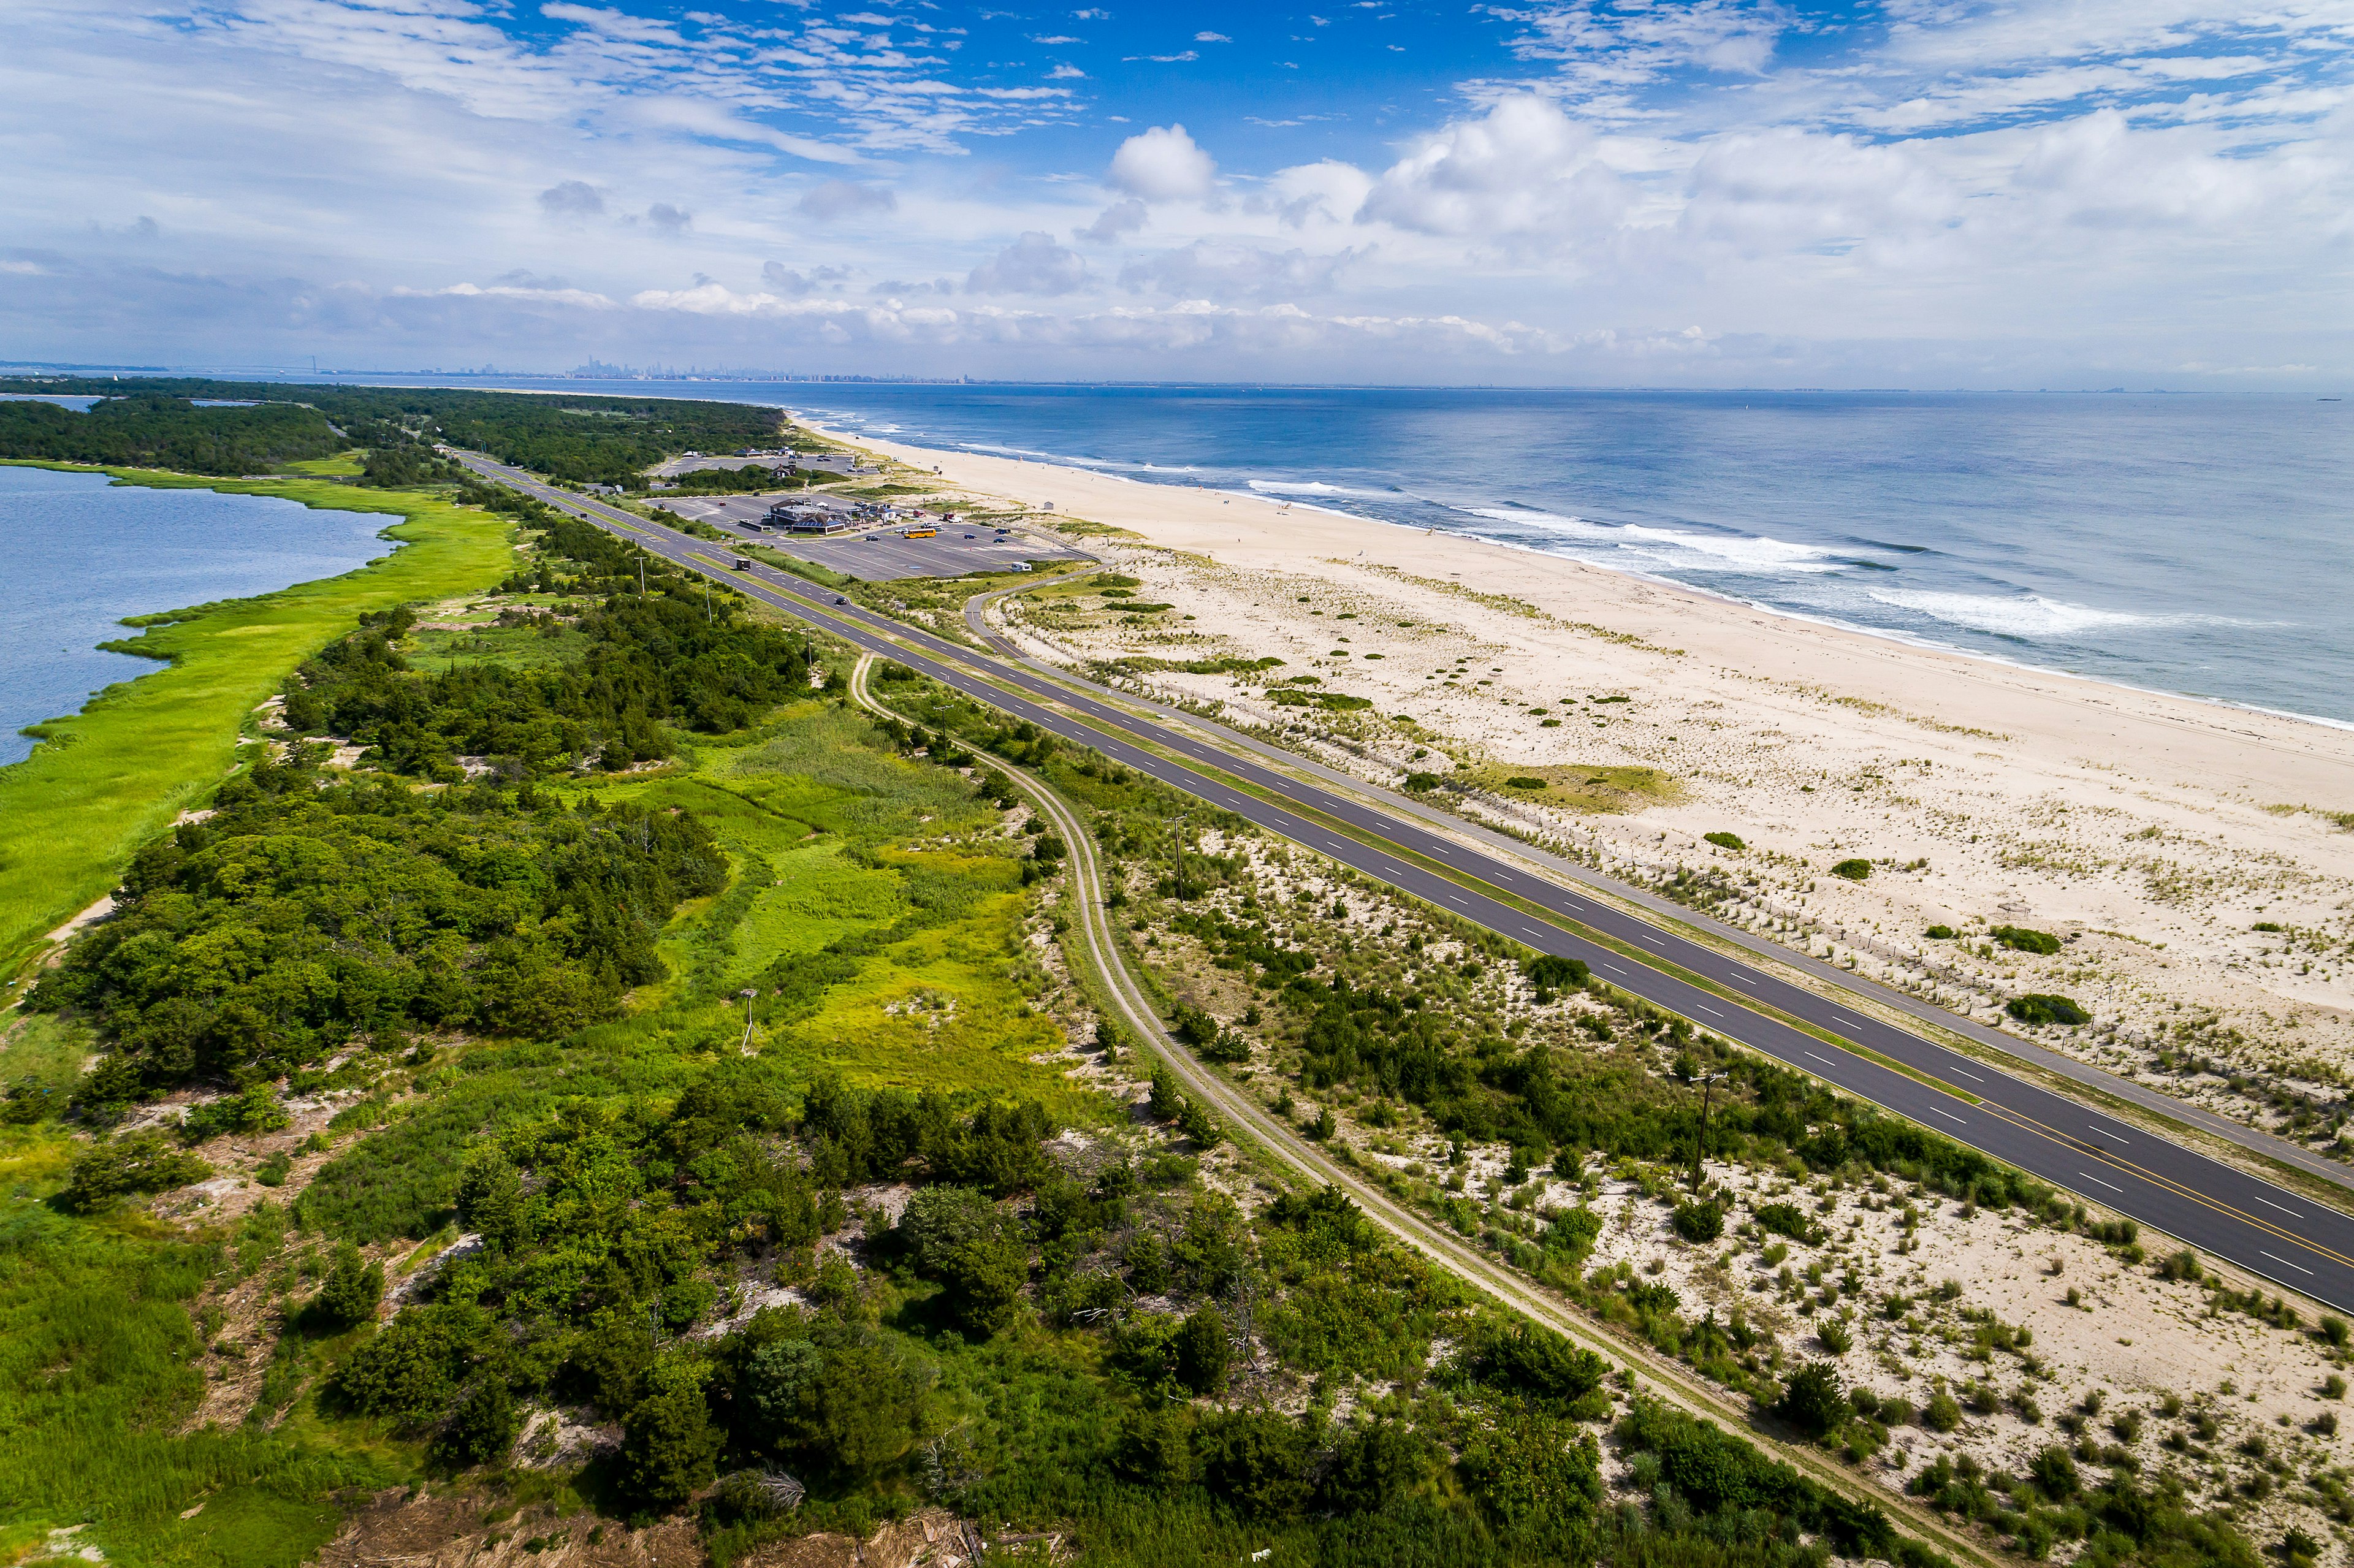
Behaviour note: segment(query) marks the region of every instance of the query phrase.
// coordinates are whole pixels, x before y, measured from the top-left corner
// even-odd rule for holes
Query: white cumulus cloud
[[[1214,194],[1216,164],[1194,141],[1181,123],[1164,127],[1153,127],[1123,142],[1111,161],[1108,181],[1114,188],[1148,201],[1205,200]]]

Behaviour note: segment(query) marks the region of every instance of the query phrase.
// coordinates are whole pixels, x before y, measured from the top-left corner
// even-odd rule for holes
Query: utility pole
[[[642,550],[638,559],[641,598],[646,594],[645,576],[645,558]]]
[[[737,993],[747,1003],[747,1020],[745,1032],[739,1050],[748,1053],[749,1044],[753,1025],[752,1013],[752,1004],[758,993],[755,989],[748,988]]]
[[[1180,901],[1184,899],[1184,886],[1182,877],[1182,860],[1188,813],[1181,810],[1175,816],[1175,836],[1173,841],[1174,859],[1174,897]]]
[[[1696,1195],[1700,1190],[1706,1143],[1712,1085],[1730,1075],[1725,1071],[1703,1075],[1701,1080],[1703,1089],[1703,1111],[1696,1143],[1691,1186]]]

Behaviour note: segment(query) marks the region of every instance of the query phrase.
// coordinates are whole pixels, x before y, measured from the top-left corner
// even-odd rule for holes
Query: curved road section
[[[729,582],[751,598],[1152,778],[1535,950],[1585,961],[1600,979],[1711,1031],[2333,1308],[2354,1313],[2354,1218],[1789,982],[1355,797],[1325,789],[1053,681],[864,610],[777,570],[732,571],[724,546],[709,546],[472,454],[455,454],[477,471],[612,531],[675,565]]]

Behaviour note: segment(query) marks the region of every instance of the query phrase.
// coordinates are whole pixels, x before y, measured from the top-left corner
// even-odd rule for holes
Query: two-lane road
[[[747,594],[859,646],[908,664],[933,679],[1536,950],[1585,960],[1601,979],[1722,1035],[2337,1309],[2354,1311],[2354,1218],[1782,979],[1351,794],[1329,790],[1081,691],[850,605],[779,571],[730,572],[723,550],[546,485],[519,471],[469,456],[476,470],[626,536],[663,558],[733,583]],[[1861,1050],[1850,1050],[1744,1002],[1801,1021]]]

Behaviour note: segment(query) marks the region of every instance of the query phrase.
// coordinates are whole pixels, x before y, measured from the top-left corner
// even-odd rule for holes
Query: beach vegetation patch
[[[1118,668],[1137,673],[1170,672],[1194,674],[1253,674],[1281,666],[1286,661],[1271,656],[1254,659],[1235,655],[1221,655],[1209,658],[1176,661],[1143,656],[1126,657],[1116,662]]]
[[[2052,1024],[2078,1027],[2090,1022],[2091,1015],[2078,1004],[2066,997],[2046,993],[2029,993],[2011,999],[2004,1010],[2013,1019],[2031,1026]]]
[[[1729,832],[1713,832],[1703,835],[1703,841],[1726,850],[1737,853],[1745,851],[1745,843],[1739,836]]]
[[[1335,693],[1315,693],[1286,688],[1269,693],[1270,699],[1276,705],[1289,707],[1312,707],[1334,712],[1361,711],[1373,706],[1372,699]]]
[[[2055,954],[2061,950],[2062,941],[2052,934],[2033,929],[2005,925],[1993,927],[1988,934],[1994,941],[2008,948],[2044,956]]]
[[[1467,787],[1508,793],[1513,799],[1574,811],[1591,812],[1625,812],[1678,800],[1682,793],[1671,777],[1657,769],[1631,766],[1523,765],[1460,765],[1456,782]]]
[[[1829,869],[1832,874],[1852,881],[1861,882],[1869,878],[1872,869],[1871,861],[1863,858],[1849,858],[1837,863]]]
[[[1948,925],[1935,924],[1927,927],[1924,934],[1926,938],[1935,940],[1949,940],[1956,937],[1956,930]]]

